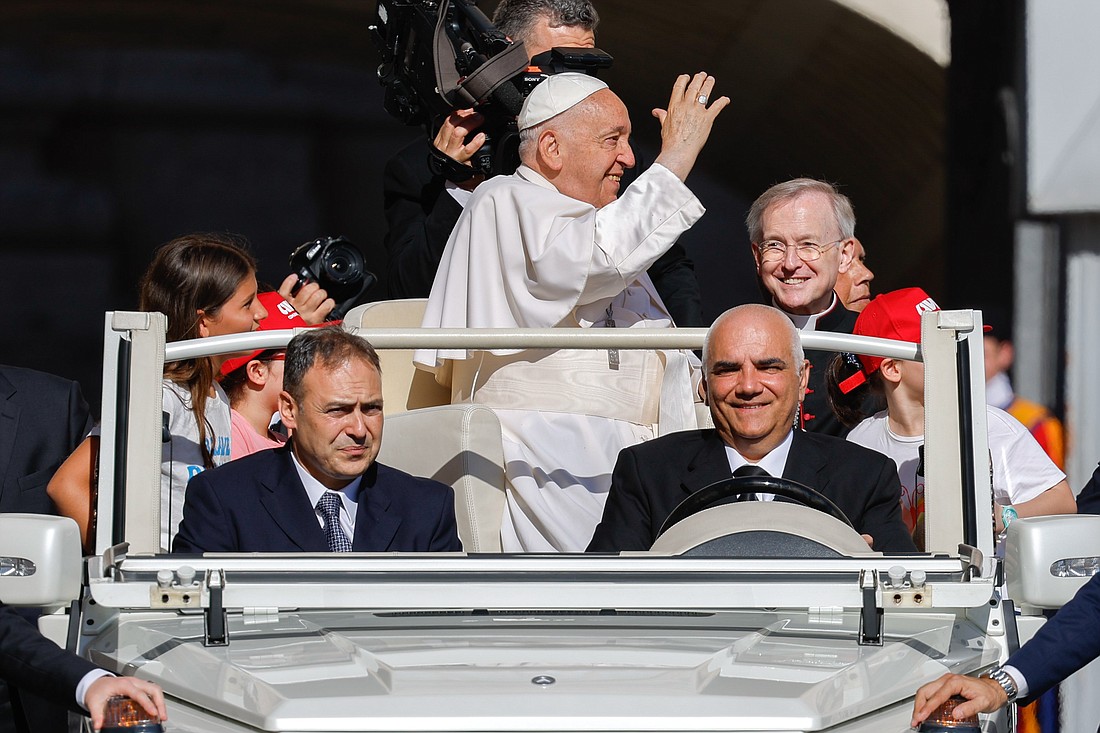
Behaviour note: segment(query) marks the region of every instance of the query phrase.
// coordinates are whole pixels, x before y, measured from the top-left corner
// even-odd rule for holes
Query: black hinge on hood
[[[878,570],[863,570],[860,574],[860,585],[862,597],[858,643],[862,646],[883,646],[883,620],[884,610],[877,605],[876,596],[878,585]]]
[[[225,578],[224,571],[215,569],[206,571],[205,582],[208,593],[208,604],[204,611],[204,646],[227,646],[229,642],[227,626],[227,614],[223,604],[223,593],[225,586]]]

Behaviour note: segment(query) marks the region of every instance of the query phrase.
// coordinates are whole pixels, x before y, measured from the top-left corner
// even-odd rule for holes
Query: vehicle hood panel
[[[947,670],[968,671],[982,665],[983,636],[976,628],[950,614],[887,614],[884,646],[859,646],[856,613],[758,612],[629,615],[510,613],[409,614],[325,611],[230,617],[230,645],[222,647],[203,646],[203,617],[149,614],[127,618],[100,634],[91,648],[92,659],[114,669],[139,668],[138,675],[161,683],[171,697],[262,730],[328,731],[405,730],[599,729],[603,720],[642,729],[820,730],[910,697],[917,686]]]

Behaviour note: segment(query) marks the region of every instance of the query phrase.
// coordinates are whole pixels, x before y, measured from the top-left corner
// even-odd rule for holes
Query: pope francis
[[[434,328],[665,327],[675,325],[645,272],[705,211],[684,182],[728,98],[709,99],[716,80],[705,73],[677,78],[667,109],[652,110],[661,124],[662,148],[653,165],[620,193],[620,177],[635,161],[629,142],[631,123],[624,103],[600,80],[577,72],[549,76],[527,96],[518,118],[521,164],[514,175],[494,177],[477,188],[448,240],[421,325]],[[618,450],[666,432],[694,427],[693,354],[681,352],[530,350],[520,351],[419,350],[414,360],[451,386],[453,402],[475,402],[495,408],[503,426],[508,503],[502,526],[502,548],[507,552],[583,552],[600,518]]]

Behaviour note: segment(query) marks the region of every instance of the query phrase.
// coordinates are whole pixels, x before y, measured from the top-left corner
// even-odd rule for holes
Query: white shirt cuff
[[[473,192],[462,188],[448,180],[445,184],[445,189],[450,196],[461,206],[465,209]]]
[[[97,680],[106,676],[116,676],[104,669],[96,669],[87,673],[80,681],[77,686],[75,695],[77,704],[83,709],[88,710],[85,704],[85,697],[90,686]]]
[[[1027,696],[1029,691],[1027,680],[1017,668],[1006,664],[1003,668],[1012,678],[1016,682],[1018,693],[1018,698],[1023,698]]]

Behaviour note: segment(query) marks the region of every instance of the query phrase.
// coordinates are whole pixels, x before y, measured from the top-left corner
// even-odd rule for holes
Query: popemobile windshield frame
[[[531,555],[445,553],[216,555],[183,558],[158,554],[160,518],[161,376],[165,360],[284,347],[295,331],[265,331],[164,344],[166,319],[158,313],[112,312],[106,316],[97,555],[88,560],[86,592],[81,611],[81,647],[92,647],[95,661],[147,676],[121,653],[104,654],[99,633],[114,633],[121,618],[202,618],[202,644],[210,648],[234,642],[227,618],[276,618],[291,612],[355,610],[367,615],[391,612],[440,614],[681,613],[756,614],[788,610],[799,618],[856,619],[854,624],[837,626],[857,649],[900,640],[917,619],[966,621],[985,635],[963,661],[925,664],[898,684],[913,688],[946,670],[970,672],[1001,662],[1015,645],[1013,615],[1004,613],[996,591],[999,564],[994,558],[989,457],[986,441],[980,312],[939,310],[922,316],[922,345],[841,334],[802,333],[804,347],[922,360],[926,368],[926,545],[935,552],[890,556],[873,553],[829,559],[693,558],[644,553]],[[590,329],[490,330],[370,329],[359,333],[378,349],[403,348],[701,348],[705,329]],[[904,716],[905,699],[893,700],[887,728],[872,714],[863,727],[824,715],[765,723],[731,718],[722,724],[736,730],[891,730]],[[530,719],[479,720],[480,729],[504,730],[530,725]],[[264,719],[246,730],[322,730],[289,723]],[[584,730],[575,720],[553,720],[542,727]],[[404,722],[401,729],[439,729],[439,723]],[[635,722],[597,725],[599,729],[637,728]],[[171,679],[148,671],[172,696]],[[201,714],[185,705],[184,719]],[[336,726],[324,730],[367,730]]]

